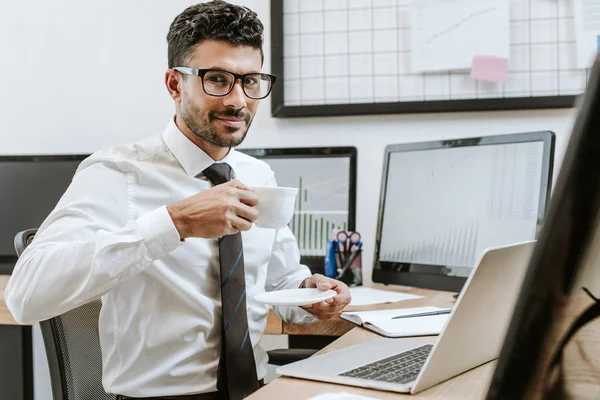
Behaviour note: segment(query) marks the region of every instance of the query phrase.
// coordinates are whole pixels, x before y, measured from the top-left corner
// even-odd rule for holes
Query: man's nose
[[[230,93],[226,96],[225,96],[223,101],[225,106],[236,109],[241,109],[246,107],[247,103],[246,96],[243,89],[242,85],[241,80],[237,79]]]

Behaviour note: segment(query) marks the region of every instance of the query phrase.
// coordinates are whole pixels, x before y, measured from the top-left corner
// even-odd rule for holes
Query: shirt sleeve
[[[113,162],[88,162],[86,167],[80,167],[69,187],[54,209],[39,228],[33,241],[26,249],[17,262],[5,292],[6,303],[17,322],[27,324],[50,318],[97,299],[129,277],[142,271],[154,261],[177,248],[181,241],[165,205],[133,220],[131,188],[134,178],[132,174],[122,171]]]
[[[300,284],[312,274],[308,267],[300,263],[300,255],[296,239],[288,226],[277,231],[275,236],[272,254],[267,270],[266,291],[270,291],[299,288]],[[303,324],[313,323],[319,320],[303,309],[295,306],[291,307],[275,306],[274,310],[284,321]]]

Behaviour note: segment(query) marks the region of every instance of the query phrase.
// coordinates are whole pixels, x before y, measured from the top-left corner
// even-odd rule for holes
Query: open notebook
[[[350,312],[343,312],[339,317],[385,337],[406,337],[417,336],[438,335],[442,330],[450,316],[448,308],[430,307],[420,307],[416,308],[409,308],[385,310]],[[425,312],[445,312],[444,314],[408,317],[395,319],[393,317],[424,313]]]

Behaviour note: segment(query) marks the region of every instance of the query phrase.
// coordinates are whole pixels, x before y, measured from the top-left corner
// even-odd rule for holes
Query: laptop
[[[469,277],[450,315],[449,319],[435,343],[430,342],[383,338],[376,339],[343,349],[282,366],[276,369],[277,373],[286,376],[403,393],[416,393],[497,358],[500,352],[534,246],[535,240],[486,250]]]

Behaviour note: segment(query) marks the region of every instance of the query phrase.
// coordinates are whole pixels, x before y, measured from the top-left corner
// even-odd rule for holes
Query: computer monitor
[[[372,280],[376,282],[452,291],[460,290],[485,249],[536,238],[539,226],[544,216],[551,184],[555,137],[551,131],[525,133],[392,145],[387,146],[385,151]]]
[[[357,151],[356,147],[315,147],[311,148],[264,148],[238,149],[240,151],[264,161],[273,169],[278,185],[295,187],[299,188],[294,215],[289,225],[298,242],[302,263],[308,265],[313,272],[323,273],[327,239],[331,230],[335,228],[355,230],[356,213],[356,183]]]
[[[512,399],[566,399],[580,397],[564,394],[564,388],[596,398],[600,390],[598,379],[598,328],[583,332],[575,330],[572,339],[586,338],[594,343],[569,339],[568,331],[587,309],[593,313],[586,315],[598,321],[598,309],[589,309],[597,303],[586,291],[598,299],[600,295],[600,59],[596,59],[576,119],[549,206],[547,215],[534,250],[487,396],[487,400]],[[560,351],[563,342],[569,344]]]
[[[78,166],[87,155],[15,155],[11,156],[0,156],[0,274],[10,274],[17,260],[17,256],[14,248],[14,236],[20,231],[31,228],[37,228],[54,208],[60,198],[68,187]]]

